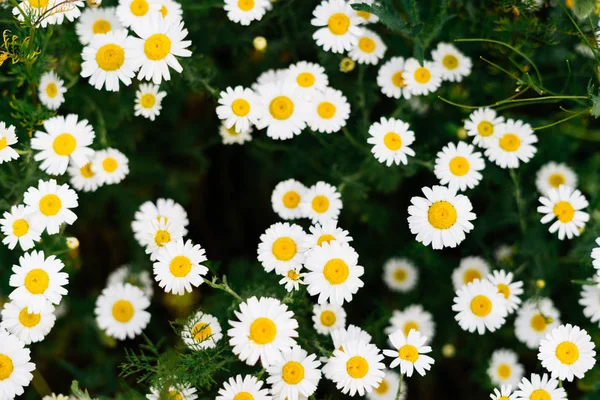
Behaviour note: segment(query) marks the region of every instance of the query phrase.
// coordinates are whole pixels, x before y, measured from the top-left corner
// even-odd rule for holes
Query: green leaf
[[[382,4],[377,4],[369,5],[360,3],[358,4],[352,4],[353,9],[359,11],[363,11],[371,13],[379,17],[381,23],[388,27],[389,29],[400,32],[408,33],[412,30],[412,26],[405,24],[400,16],[394,8],[386,3]]]
[[[580,19],[584,19],[593,12],[596,6],[596,0],[574,0],[574,4],[572,9],[574,14]]]

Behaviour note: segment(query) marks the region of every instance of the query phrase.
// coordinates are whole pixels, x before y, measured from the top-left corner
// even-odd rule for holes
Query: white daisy
[[[390,319],[390,326],[385,328],[384,332],[389,335],[398,331],[403,333],[407,338],[411,330],[417,331],[427,338],[424,344],[429,344],[433,338],[435,331],[435,323],[432,314],[424,310],[422,306],[417,304],[406,307],[403,311],[394,310],[391,318]]]
[[[362,18],[363,20],[362,22],[365,24],[371,23],[375,23],[379,21],[379,17],[376,15],[372,13],[365,11],[355,11],[355,12],[357,16]],[[370,5],[372,6],[375,2],[375,0],[350,0],[348,4],[365,4]]]
[[[524,368],[522,364],[518,363],[518,356],[514,351],[506,349],[498,349],[493,352],[490,360],[490,364],[487,373],[491,381],[495,386],[508,385],[515,387],[520,382],[524,375]]]
[[[184,40],[188,33],[182,21],[173,21],[169,19],[163,19],[161,13],[151,13],[146,22],[132,25],[133,30],[139,38],[133,38],[133,48],[131,52],[135,65],[140,68],[137,79],[151,80],[156,84],[160,84],[164,78],[167,82],[171,79],[169,68],[170,67],[180,74],[183,69],[176,57],[191,57],[192,53],[187,48],[192,44],[190,40]]]
[[[297,63],[290,65],[285,76],[285,81],[296,89],[300,94],[302,98],[309,100],[315,92],[322,92],[327,88],[329,81],[328,77],[325,73],[325,69],[321,65],[305,61],[301,61]]]
[[[549,332],[560,324],[559,316],[559,312],[554,306],[552,301],[548,298],[538,298],[525,301],[521,307],[517,312],[515,322],[515,337],[531,349],[535,349],[539,346],[540,340],[544,338],[548,332]]]
[[[260,113],[259,100],[253,90],[239,86],[233,88],[229,87],[221,93],[218,101],[220,105],[216,108],[216,112],[219,119],[223,120],[225,127],[229,129],[234,128],[236,132],[241,133],[249,130],[252,124],[257,124]]]
[[[171,21],[181,21],[182,19],[183,12],[181,4],[174,0],[157,0],[160,5],[160,13],[163,19],[167,19]]]
[[[315,91],[312,96],[310,104],[308,119],[307,123],[312,130],[329,134],[340,131],[344,127],[350,115],[350,105],[347,99],[341,91],[330,88],[326,88],[322,91]]]
[[[266,135],[273,139],[280,140],[290,139],[300,134],[305,127],[308,118],[310,107],[308,101],[304,100],[299,90],[289,83],[281,83],[279,84],[269,84],[259,87],[260,98],[259,119],[256,124],[258,129],[262,129],[267,128]]]
[[[366,343],[370,343],[372,339],[371,335],[359,327],[354,325],[349,325],[347,329],[341,328],[335,329],[330,332],[334,347],[334,349],[338,349],[344,351],[343,345],[347,342],[352,341],[361,341]]]
[[[514,394],[516,400],[538,400],[536,399],[545,400],[567,400],[567,396],[565,390],[561,387],[559,387],[559,382],[555,379],[549,378],[547,374],[540,375],[536,374],[531,374],[531,381],[524,377],[518,385],[518,389]]]
[[[369,137],[366,142],[373,145],[371,151],[380,163],[384,163],[389,167],[394,163],[399,166],[401,162],[405,166],[408,162],[407,156],[415,156],[414,150],[409,147],[415,140],[414,132],[409,129],[409,124],[398,119],[381,117],[380,122],[374,122],[369,128]]]
[[[223,121],[219,127],[219,133],[222,139],[222,143],[226,145],[235,144],[242,144],[248,142],[252,140],[251,134],[254,128],[249,128],[246,130],[241,132],[237,132],[234,125],[228,129]]]
[[[264,369],[278,360],[283,350],[293,346],[295,342],[294,338],[299,336],[296,331],[298,324],[294,318],[294,314],[286,305],[281,303],[278,299],[265,297],[258,298],[252,297],[240,304],[240,311],[234,311],[237,319],[228,321],[232,328],[228,330],[229,343],[233,348],[233,353],[249,365],[255,365],[259,358]]]
[[[389,335],[388,338],[395,350],[384,350],[382,354],[394,358],[390,365],[391,370],[400,365],[401,374],[411,377],[414,369],[423,377],[434,363],[434,359],[424,354],[432,351],[430,346],[425,345],[428,339],[418,331],[411,329],[407,336],[401,331],[397,331]]]
[[[513,261],[512,259],[515,252],[514,246],[512,246],[505,244],[498,246],[494,251],[494,258],[499,264],[503,264],[512,265]]]
[[[69,182],[75,189],[79,191],[90,192],[96,191],[98,187],[103,186],[97,174],[93,171],[92,166],[92,162],[90,161],[80,167],[74,165],[70,165],[67,170],[70,176]]]
[[[64,94],[67,90],[62,79],[61,80],[54,71],[48,71],[41,75],[38,91],[38,97],[43,105],[50,110],[57,110],[61,104],[65,101]]]
[[[66,184],[58,185],[55,179],[51,179],[47,181],[38,180],[38,188],[30,187],[24,195],[24,204],[30,207],[31,211],[31,222],[40,230],[46,230],[48,234],[52,235],[58,233],[63,223],[70,225],[74,223],[78,216],[71,209],[78,206],[78,194]]]
[[[190,385],[179,385],[177,386],[170,386],[166,393],[169,400],[194,400],[198,398],[197,389],[189,386]],[[159,400],[163,399],[160,392],[157,388],[151,387],[151,393],[146,395],[146,399],[151,400]]]
[[[345,328],[347,315],[342,306],[328,303],[318,304],[313,306],[313,314],[312,318],[315,330],[320,334],[325,335],[329,335],[332,331]]]
[[[596,238],[596,243],[599,247],[594,248],[591,253],[591,256],[593,260],[593,266],[598,270],[600,270],[600,237]]]
[[[502,385],[500,389],[494,388],[494,393],[490,395],[491,399],[494,400],[516,400],[516,396],[513,392],[512,390],[513,386],[509,385]]]
[[[511,314],[518,309],[521,302],[519,295],[523,294],[523,281],[513,281],[513,273],[508,271],[508,273],[503,270],[496,270],[486,277],[493,284],[497,287],[499,293],[502,293],[506,301],[506,306],[508,314]]]
[[[141,83],[138,90],[136,92],[136,98],[134,107],[135,117],[140,115],[153,121],[159,115],[162,108],[161,102],[167,93],[163,91],[159,91],[159,86],[151,84]]]
[[[538,190],[542,195],[546,195],[552,189],[557,189],[562,185],[563,185],[573,188],[577,188],[578,178],[574,171],[564,163],[549,162],[541,167],[536,174],[536,185]]]
[[[592,280],[598,284],[592,285],[582,285],[582,289],[580,293],[580,297],[579,304],[584,307],[583,310],[583,314],[593,323],[597,323],[600,319],[600,275],[596,274],[595,276],[587,280]]]
[[[266,369],[268,374],[267,383],[272,385],[271,391],[275,398],[282,400],[298,400],[300,396],[309,397],[314,393],[321,378],[320,363],[314,354],[309,354],[299,346],[296,345],[288,349],[283,350],[280,358]]]
[[[92,169],[97,176],[99,181],[102,185],[109,184],[116,184],[122,181],[129,173],[129,160],[123,153],[116,149],[112,148],[107,148],[102,150],[96,151],[92,163]]]
[[[378,34],[368,29],[363,28],[356,45],[349,51],[348,56],[353,60],[361,64],[369,64],[376,65],[384,57],[387,47]]]
[[[257,378],[251,375],[242,376],[238,374],[235,378],[231,377],[228,381],[223,383],[223,388],[219,389],[218,396],[216,396],[215,400],[270,400],[272,399],[267,388],[263,389],[263,381],[258,380]]]
[[[435,175],[440,181],[440,185],[448,185],[449,189],[464,191],[468,188],[471,189],[477,186],[482,178],[481,171],[486,167],[481,153],[474,151],[475,149],[473,145],[466,144],[465,142],[459,142],[458,145],[450,143],[437,153],[434,170]]]
[[[435,92],[440,86],[442,81],[440,68],[437,65],[430,61],[424,61],[423,66],[415,58],[410,58],[405,61],[403,75],[407,90],[411,92],[412,95],[426,95]]]
[[[20,11],[24,11],[25,15],[30,16],[32,23],[40,26],[44,28],[48,25],[59,25],[63,23],[65,18],[72,22],[82,14],[78,7],[84,7],[84,2],[81,0],[62,1],[58,0],[25,0],[20,2],[19,7],[13,8],[13,14],[22,22],[24,18]]]
[[[496,111],[490,108],[479,108],[471,113],[465,123],[464,128],[467,132],[468,135],[473,137],[473,143],[481,148],[488,148],[495,140],[495,134],[504,122],[504,117],[497,115]]]
[[[402,98],[409,99],[411,98],[411,92],[407,88],[404,79],[404,66],[405,62],[403,57],[393,57],[382,65],[378,71],[377,82],[378,86],[381,88],[381,92],[388,97],[398,99]]]
[[[42,312],[38,313],[30,313],[26,305],[18,301],[6,302],[2,311],[2,321],[0,327],[5,329],[10,333],[14,335],[27,345],[42,341],[48,334],[54,326],[56,318],[54,314],[54,307],[50,306]]]
[[[463,330],[471,332],[477,331],[482,336],[487,330],[492,332],[501,327],[505,322],[505,318],[507,315],[506,302],[503,295],[497,291],[497,288],[487,280],[477,280],[462,286],[456,293],[452,310],[456,312],[455,318]]]
[[[19,155],[11,146],[17,143],[18,139],[15,133],[15,127],[12,125],[7,126],[5,122],[0,121],[0,164],[12,160],[19,158]]]
[[[46,258],[43,251],[33,251],[24,255],[19,258],[19,265],[13,265],[12,269],[13,273],[10,277],[9,284],[11,287],[15,288],[9,296],[10,299],[27,308],[29,313],[42,313],[53,309],[52,305],[59,305],[63,295],[65,295],[69,292],[63,287],[69,282],[69,275],[65,272],[61,272],[64,267],[64,263],[51,254]]]
[[[293,179],[288,179],[277,184],[274,189],[271,196],[271,203],[274,211],[278,214],[280,218],[287,220],[305,217],[300,207],[300,203],[306,192],[307,188],[301,183]]]
[[[406,400],[408,391],[407,389],[407,385],[403,385],[400,394],[396,399],[396,397],[400,383],[400,377],[395,371],[389,370],[384,370],[385,376],[378,386],[374,388],[372,392],[368,393],[366,396],[368,400]]]
[[[256,82],[251,85],[252,90],[259,93],[259,88],[265,85],[270,84],[278,84],[283,82],[288,76],[288,68],[284,69],[270,69],[263,72],[257,77]]]
[[[31,141],[31,148],[38,151],[34,158],[37,161],[42,161],[40,168],[49,174],[54,175],[61,175],[66,172],[70,161],[77,167],[82,167],[94,156],[94,150],[90,148],[95,137],[94,131],[87,119],[79,120],[77,114],[70,114],[65,117],[61,116],[53,117],[43,122],[45,131],[37,131]]]
[[[534,156],[537,150],[534,144],[539,140],[529,124],[519,120],[508,119],[505,123],[501,124],[495,128],[493,137],[485,151],[485,155],[492,161],[502,168],[519,168],[520,162],[527,163]]]
[[[26,251],[35,246],[34,243],[40,241],[41,230],[33,224],[31,216],[31,209],[22,205],[15,205],[17,206],[12,206],[9,212],[4,212],[3,217],[0,222],[2,232],[5,236],[2,241],[11,250],[15,248],[18,242],[22,250]]]
[[[596,353],[594,350],[595,345],[590,336],[586,331],[576,326],[569,324],[557,326],[543,338],[540,342],[538,357],[544,367],[550,372],[552,377],[561,380],[573,381],[574,377],[582,379],[587,371],[589,371],[596,363],[595,357]]]
[[[156,202],[156,204],[150,201],[144,202],[136,212],[134,216],[134,220],[131,225],[136,239],[142,247],[144,244],[143,235],[144,237],[145,228],[150,220],[157,220],[161,218],[165,218],[183,227],[184,227],[183,236],[187,235],[187,227],[189,223],[187,213],[182,206],[171,199],[167,199],[159,198]]]
[[[410,260],[403,258],[392,258],[387,260],[383,267],[383,280],[390,290],[398,292],[407,292],[413,289],[417,283],[419,275],[419,271]]]
[[[161,218],[157,220],[149,220],[147,227],[145,240],[146,246],[146,254],[150,254],[151,262],[156,260],[158,250],[164,248],[167,244],[176,242],[183,238],[183,227],[175,222],[169,220],[165,218]]]
[[[337,220],[329,220],[321,223],[317,223],[310,227],[310,233],[306,237],[306,241],[311,248],[322,245],[322,243],[331,243],[331,241],[337,241],[341,243],[348,243],[353,240],[349,235],[349,232],[337,226]]]
[[[269,0],[225,0],[224,9],[227,13],[228,19],[245,26],[250,25],[251,22],[261,20],[270,6]]]
[[[86,45],[91,42],[95,35],[99,35],[123,29],[123,27],[117,16],[115,7],[107,7],[95,8],[87,7],[82,13],[76,24],[75,28],[81,44]]]
[[[537,211],[544,215],[541,220],[541,224],[545,224],[556,219],[549,228],[550,233],[558,232],[558,238],[563,241],[566,236],[569,240],[579,235],[581,230],[589,219],[589,214],[582,210],[586,208],[589,204],[586,198],[580,191],[564,185],[560,185],[558,189],[553,188],[548,191],[546,196],[542,196],[538,199],[542,205],[537,207]]]
[[[359,26],[363,21],[345,0],[324,0],[314,9],[313,14],[314,18],[310,21],[312,25],[318,27],[317,31],[312,35],[318,45],[326,51],[330,51],[334,53],[343,53],[350,50],[358,44],[358,40],[363,30]]]
[[[150,301],[142,290],[130,284],[127,283],[123,284],[116,284],[106,287],[99,296],[96,301],[95,309],[96,321],[100,329],[104,330],[107,335],[119,340],[132,339],[141,333],[150,321],[151,315],[146,309],[150,306]]]
[[[217,318],[212,315],[198,311],[194,316],[190,318],[188,322],[182,330],[181,335],[182,339],[188,348],[196,351],[208,348],[215,348],[223,336],[221,326]]]
[[[455,247],[465,239],[465,234],[471,231],[474,227],[470,221],[476,220],[476,216],[472,211],[471,201],[465,195],[457,195],[456,192],[441,186],[434,186],[430,188],[426,187],[421,188],[426,198],[414,196],[411,200],[411,205],[408,209],[409,215],[408,220],[411,233],[416,234],[416,240],[428,246],[431,242],[433,249],[442,249],[446,247]]]
[[[301,226],[295,224],[283,223],[275,223],[268,228],[260,237],[260,242],[257,250],[258,258],[266,272],[270,272],[274,270],[278,274],[282,275],[292,268],[301,268],[305,258],[304,252],[308,249],[305,238],[306,235]]]
[[[123,284],[128,283],[141,289],[148,298],[152,298],[154,290],[153,287],[154,282],[149,271],[145,270],[134,270],[129,264],[125,264],[113,271],[108,277],[106,286],[110,286],[119,283]]]
[[[337,220],[343,205],[342,206],[341,195],[334,186],[322,181],[320,181],[309,188],[301,199],[300,208],[304,216],[311,219],[313,223],[322,222],[334,219]]]
[[[193,245],[191,240],[184,241],[182,238],[178,240],[167,243],[154,254],[157,261],[153,263],[153,271],[155,278],[159,285],[165,292],[180,295],[187,293],[192,292],[193,287],[197,287],[203,283],[203,277],[208,272],[208,268],[201,264],[208,259],[205,256],[205,250],[199,245]]]
[[[161,5],[157,0],[120,0],[116,10],[116,14],[123,26],[128,28],[134,25],[147,23],[150,15],[157,11],[160,11]]]
[[[472,66],[472,62],[470,58],[466,56],[453,45],[446,43],[439,43],[436,49],[432,50],[431,54],[433,61],[439,69],[443,80],[453,82],[461,82],[463,78],[470,75]]]
[[[24,393],[24,388],[28,386],[33,378],[33,376],[31,372],[35,370],[35,364],[30,361],[30,350],[25,347],[24,343],[15,336],[10,334],[2,329],[0,329],[0,398],[5,399],[12,399]]]
[[[305,285],[303,278],[303,274],[301,271],[301,267],[291,267],[283,274],[281,280],[280,278],[279,284],[284,286],[288,293],[290,292],[299,290],[300,285]]]
[[[490,273],[490,266],[482,257],[474,256],[469,256],[461,259],[459,266],[452,272],[452,280],[455,292],[457,291],[464,285],[477,279],[482,280]]]

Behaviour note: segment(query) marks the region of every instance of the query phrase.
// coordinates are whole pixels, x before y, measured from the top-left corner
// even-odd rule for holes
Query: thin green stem
[[[590,108],[589,108],[576,113],[562,119],[549,124],[533,128],[534,131],[545,129],[562,123],[569,120],[577,117],[591,110]]]
[[[510,174],[513,181],[515,189],[515,200],[517,205],[520,224],[521,229],[524,234],[526,230],[526,224],[524,216],[524,206],[518,179],[515,168],[509,168]]]
[[[344,135],[349,141],[355,147],[363,152],[370,152],[365,148],[367,147],[362,146],[350,133],[347,127],[342,127],[342,131]]]
[[[203,277],[203,281],[208,285],[213,288],[224,291],[232,296],[239,302],[243,302],[243,300],[228,284],[226,276],[224,275],[222,279],[223,283],[220,284],[216,282],[219,280],[215,277],[213,277],[212,281],[210,281]]]
[[[587,39],[585,35],[577,23],[573,18],[570,11],[566,8],[562,2],[558,2],[560,6],[563,10],[569,19],[575,27],[581,36],[581,38],[589,48],[594,55],[595,58],[598,64],[600,64],[600,60],[598,59],[598,55],[595,48],[591,46],[590,42]]]
[[[400,373],[399,383],[397,392],[395,398],[395,400],[399,400],[402,392],[403,376],[403,375],[404,374]]]
[[[488,60],[482,56],[480,56],[480,59],[496,68],[511,77],[519,83],[519,84],[523,82],[521,78],[518,77],[512,73],[503,68],[496,64]]]

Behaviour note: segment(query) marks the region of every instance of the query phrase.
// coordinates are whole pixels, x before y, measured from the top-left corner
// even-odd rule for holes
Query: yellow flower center
[[[232,136],[237,136],[241,133],[239,133],[235,130],[235,126],[230,127],[232,128],[226,128],[227,133]]]
[[[29,223],[24,219],[17,219],[12,223],[13,234],[18,237],[21,237],[27,234],[29,230]]]
[[[290,385],[295,385],[299,383],[303,380],[304,376],[304,369],[303,365],[298,362],[294,361],[289,361],[282,367],[282,378],[284,382]]]
[[[507,364],[503,364],[505,363],[501,364],[500,364],[497,369],[497,372],[500,378],[504,379],[508,379],[511,375],[511,367]]]
[[[329,201],[327,197],[323,195],[318,195],[313,198],[313,199],[311,203],[312,208],[315,212],[319,213],[323,213],[328,210],[329,206]]]
[[[394,132],[388,132],[384,137],[384,143],[386,147],[390,150],[395,151],[401,148],[402,144],[402,141],[401,136]]]
[[[416,322],[412,321],[410,321],[404,324],[403,331],[405,336],[408,336],[411,330],[419,331],[419,326]]]
[[[176,277],[181,278],[187,276],[191,270],[192,266],[191,260],[188,257],[181,255],[174,257],[170,263],[170,267],[169,268],[172,275]]]
[[[14,369],[13,363],[11,358],[8,356],[4,354],[0,354],[0,381],[2,381],[8,379],[11,375]]]
[[[336,107],[333,103],[326,101],[320,103],[317,108],[317,111],[320,117],[324,119],[330,119],[335,115],[336,111]]]
[[[145,108],[152,108],[154,105],[156,101],[156,97],[151,93],[147,93],[142,95],[140,102],[142,107]]]
[[[470,165],[468,160],[464,157],[460,156],[455,156],[450,162],[449,167],[451,172],[456,176],[463,176],[468,173],[470,169]]]
[[[53,82],[49,82],[51,83],[48,83],[45,90],[48,97],[53,98],[57,95],[58,91],[56,84]]]
[[[97,19],[92,26],[92,30],[94,34],[105,34],[111,31],[111,25],[109,21],[102,19]]]
[[[360,379],[364,377],[368,373],[369,369],[369,365],[366,359],[360,356],[355,356],[351,358],[346,362],[346,370],[349,376],[356,379]]]
[[[255,4],[254,0],[238,0],[238,8],[242,10],[243,11],[249,11],[253,9]]]
[[[292,114],[294,110],[294,104],[290,98],[286,96],[277,96],[270,102],[269,110],[273,118],[280,120],[285,120],[289,118]]]
[[[392,83],[397,87],[406,87],[406,85],[404,79],[403,74],[400,70],[392,75]]]
[[[20,311],[19,316],[19,322],[24,326],[28,328],[30,328],[34,327],[38,325],[41,319],[41,315],[36,313],[29,313],[27,307],[25,307]]]
[[[209,324],[202,322],[197,322],[193,327],[191,331],[193,337],[195,341],[200,342],[202,342],[212,336],[212,330]]]
[[[42,8],[46,8],[48,5],[48,0],[29,0],[29,4],[33,7],[41,9]]]
[[[131,302],[127,300],[119,300],[114,303],[112,310],[112,314],[115,320],[122,323],[127,323],[133,318],[135,310]]]
[[[297,281],[300,277],[300,273],[297,271],[293,269],[291,269],[287,272],[287,276],[290,280]]]
[[[91,162],[89,162],[84,165],[84,166],[80,168],[80,172],[83,177],[87,178],[91,178],[95,175],[91,167]]]
[[[566,223],[571,221],[574,217],[575,211],[573,207],[569,202],[565,201],[560,201],[553,207],[553,211],[556,216],[560,222]]]
[[[519,149],[521,142],[520,138],[516,135],[511,133],[508,133],[503,135],[499,142],[500,147],[504,150],[508,152],[513,152]]]
[[[316,80],[315,76],[312,73],[308,72],[303,72],[299,74],[298,75],[296,79],[296,80],[299,86],[306,88],[313,86]]]
[[[170,243],[171,239],[170,233],[166,230],[158,230],[155,235],[154,239],[157,246],[159,247],[163,247],[165,243]]]
[[[510,295],[510,290],[508,286],[508,285],[500,283],[501,284],[497,284],[498,293],[502,293],[506,300],[507,299],[508,299]]]
[[[168,399],[171,400],[183,400],[183,396],[178,392],[175,390],[170,390]]]
[[[107,172],[111,173],[115,171],[118,167],[118,163],[117,162],[114,158],[110,157],[107,157],[103,160],[102,165],[103,169]]]
[[[431,73],[427,68],[423,67],[420,67],[415,70],[414,74],[414,78],[417,83],[422,84],[426,84],[431,78]]]
[[[335,324],[337,318],[334,312],[329,310],[328,310],[321,312],[320,319],[321,323],[325,326],[329,327]]]
[[[531,328],[538,332],[542,332],[546,330],[547,324],[546,318],[542,315],[539,313],[533,316],[530,322]]]
[[[331,16],[328,20],[328,27],[331,33],[335,35],[342,35],[346,34],[349,28],[350,24],[350,18],[343,13],[336,13]]]
[[[161,60],[165,58],[170,54],[171,48],[171,40],[164,34],[159,33],[151,35],[145,42],[144,45],[144,52],[148,59],[155,61]]]
[[[563,364],[571,365],[576,362],[579,358],[579,352],[578,348],[573,342],[566,341],[559,344],[555,350],[555,354],[558,360]]]
[[[149,3],[145,0],[133,0],[131,4],[130,5],[130,10],[132,14],[138,17],[145,16],[149,9]]]
[[[488,137],[492,135],[494,131],[494,126],[488,121],[481,121],[477,126],[478,133],[479,135],[484,137]]]
[[[398,282],[403,282],[405,281],[407,277],[407,273],[404,269],[400,268],[399,268],[394,271],[394,280]]]
[[[478,317],[485,317],[491,312],[492,308],[492,303],[490,299],[486,296],[482,295],[478,295],[472,299],[470,306],[471,311]]]
[[[163,18],[167,17],[168,13],[168,10],[166,6],[164,5],[162,5],[159,11],[160,11],[161,14]]]
[[[349,268],[345,261],[339,258],[335,258],[329,260],[325,265],[323,269],[323,274],[326,279],[330,284],[335,285],[341,284],[345,282],[349,275]]]
[[[476,279],[480,279],[481,281],[482,276],[479,270],[475,269],[469,269],[464,272],[463,279],[464,284],[470,283]]]
[[[361,17],[366,20],[370,19],[371,13],[364,11],[357,11],[357,16]]]
[[[72,134],[68,133],[62,133],[56,137],[53,143],[53,148],[56,154],[63,156],[67,156],[71,155],[76,148],[76,139]]]
[[[412,363],[414,363],[418,360],[419,356],[418,350],[412,345],[406,344],[401,347],[398,351],[399,358],[406,360]]]
[[[124,48],[116,44],[106,44],[97,51],[96,58],[99,67],[105,71],[114,71],[119,70],[124,63],[125,57],[125,53]]]
[[[282,198],[283,203],[285,207],[289,209],[293,209],[297,207],[300,202],[300,195],[295,191],[292,190],[285,193]]]
[[[333,235],[329,234],[322,234],[317,241],[317,245],[320,246],[325,242],[325,243],[329,243],[334,240],[336,240],[336,239]]]
[[[276,259],[282,261],[288,261],[292,259],[296,255],[297,251],[297,247],[296,243],[292,238],[288,237],[280,237],[273,243],[272,248],[272,252]]]
[[[277,328],[275,323],[271,319],[264,317],[260,317],[253,321],[250,327],[249,338],[257,344],[262,345],[270,343],[274,340],[277,332]]]
[[[366,53],[370,53],[374,51],[376,47],[376,44],[374,40],[368,37],[361,37],[359,41],[358,46],[362,51]]]
[[[445,68],[449,70],[453,70],[457,68],[459,66],[459,62],[457,57],[453,55],[449,54],[443,57],[442,63]]]
[[[41,213],[47,216],[52,216],[56,215],[60,211],[62,207],[62,203],[60,198],[55,194],[46,194],[41,198],[39,202],[39,206]]]
[[[550,400],[552,399],[550,395],[546,390],[542,389],[537,389],[530,394],[529,400]]]
[[[0,140],[0,150],[1,150],[7,147],[7,139],[5,137],[1,137]]]
[[[241,98],[234,100],[232,104],[232,110],[234,114],[240,117],[243,117],[247,115],[250,111],[250,105],[248,101],[242,98]]]
[[[248,392],[240,392],[234,396],[233,399],[234,400],[254,400],[254,399],[253,395]]]
[[[457,212],[455,207],[450,203],[446,201],[437,201],[430,206],[428,212],[428,220],[431,225],[435,228],[441,230],[448,229],[456,223],[457,219]]]
[[[389,388],[389,385],[385,379],[384,378],[374,390],[377,394],[382,395],[388,392]]]
[[[556,173],[551,175],[548,179],[549,184],[553,187],[557,188],[561,185],[565,184],[566,180],[564,176],[560,173]]]

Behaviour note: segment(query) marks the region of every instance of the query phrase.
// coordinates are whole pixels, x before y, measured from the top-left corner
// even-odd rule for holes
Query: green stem
[[[350,142],[353,145],[357,148],[361,150],[361,151],[368,152],[368,150],[364,147],[352,136],[347,128],[348,127],[344,127],[343,126],[342,131],[344,135]]]
[[[395,398],[395,400],[399,400],[402,390],[403,379],[403,375],[404,374],[400,373],[399,384],[397,392]]]
[[[518,214],[521,228],[522,232],[525,233],[526,227],[526,223],[524,217],[524,207],[518,178],[516,173],[516,169],[510,167],[509,171],[515,187],[515,198],[518,210]]]
[[[545,129],[562,123],[569,120],[577,117],[582,114],[590,111],[591,109],[589,108],[576,113],[562,119],[549,124],[533,128],[534,131]]]
[[[243,299],[228,285],[226,276],[224,275],[222,279],[224,283],[218,284],[217,282],[217,278],[215,277],[214,276],[212,281],[210,281],[203,277],[203,281],[208,285],[213,288],[224,291],[232,296],[239,302],[243,302]]]
[[[496,64],[488,60],[482,56],[480,56],[480,59],[496,68],[511,77],[515,80],[520,84],[523,82],[520,78],[503,68]]]

